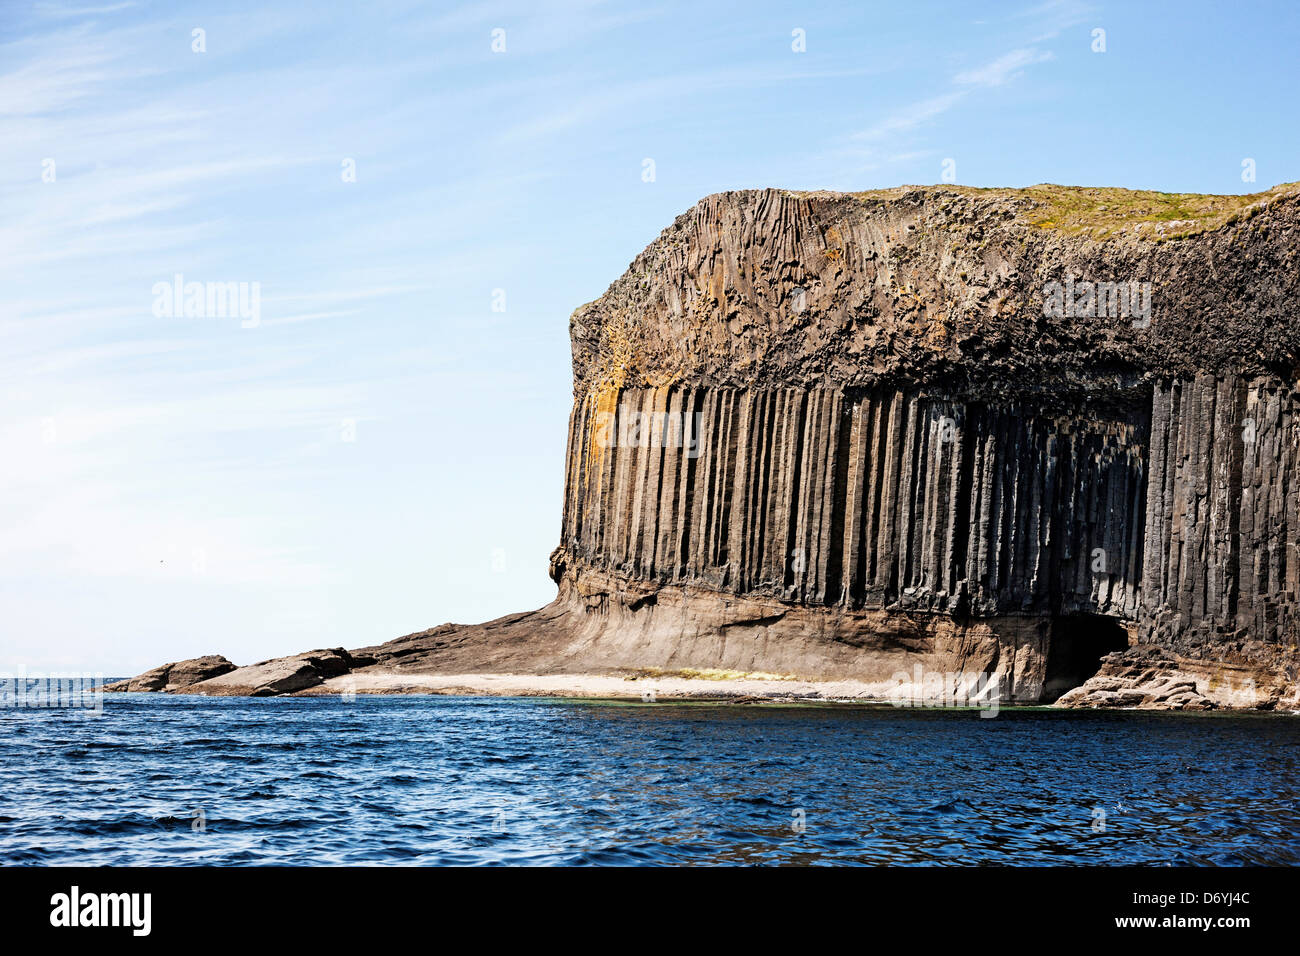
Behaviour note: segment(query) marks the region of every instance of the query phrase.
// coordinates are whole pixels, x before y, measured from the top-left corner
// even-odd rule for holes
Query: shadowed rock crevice
[[[1053,623],[1052,636],[1048,650],[1043,702],[1048,703],[1054,702],[1067,692],[1082,685],[1097,674],[1105,655],[1128,649],[1128,633],[1117,619],[1088,614],[1075,614],[1056,618]]]

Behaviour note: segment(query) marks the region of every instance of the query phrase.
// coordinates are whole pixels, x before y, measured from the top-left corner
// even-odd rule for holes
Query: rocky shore
[[[1300,651],[1300,189],[1292,184],[1251,196],[1206,196],[1044,186],[1013,191],[919,186],[852,195],[758,190],[711,195],[676,220],[601,297],[570,317],[575,377],[560,542],[550,560],[558,597],[546,607],[479,625],[444,625],[370,648],[321,650],[238,668],[219,657],[168,665],[110,689],[253,695],[394,692],[547,693],[637,696],[643,673],[674,681],[666,694],[875,700],[906,693],[944,703],[943,675],[984,675],[1008,703],[1187,710],[1295,708]]]

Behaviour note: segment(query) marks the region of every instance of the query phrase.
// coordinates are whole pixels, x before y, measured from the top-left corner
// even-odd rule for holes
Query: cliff
[[[603,296],[573,313],[574,403],[569,429],[561,538],[550,564],[559,595],[546,609],[471,628],[448,625],[358,652],[359,671],[605,673],[721,669],[898,688],[900,672],[995,674],[1006,700],[1047,702],[1074,688],[1065,703],[1275,707],[1295,700],[1300,580],[1300,309],[1300,187],[1221,197],[1040,186],[1021,190],[907,187],[858,195],[750,190],[707,197],[658,236]],[[1135,645],[1147,669],[1117,663]],[[240,687],[237,670],[219,680]]]

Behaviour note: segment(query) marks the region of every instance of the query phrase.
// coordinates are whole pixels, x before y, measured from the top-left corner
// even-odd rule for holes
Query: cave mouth
[[[1068,691],[1084,683],[1099,670],[1101,659],[1107,653],[1128,648],[1128,636],[1121,620],[1114,617],[1085,613],[1053,617],[1047,660],[1043,697],[1043,703],[1052,703]]]

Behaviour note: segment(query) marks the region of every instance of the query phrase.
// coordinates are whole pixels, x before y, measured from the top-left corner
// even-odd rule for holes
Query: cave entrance
[[[1082,684],[1099,671],[1101,658],[1107,653],[1128,648],[1128,636],[1121,620],[1113,617],[1084,613],[1054,617],[1048,650],[1043,702],[1052,703],[1069,690]]]

